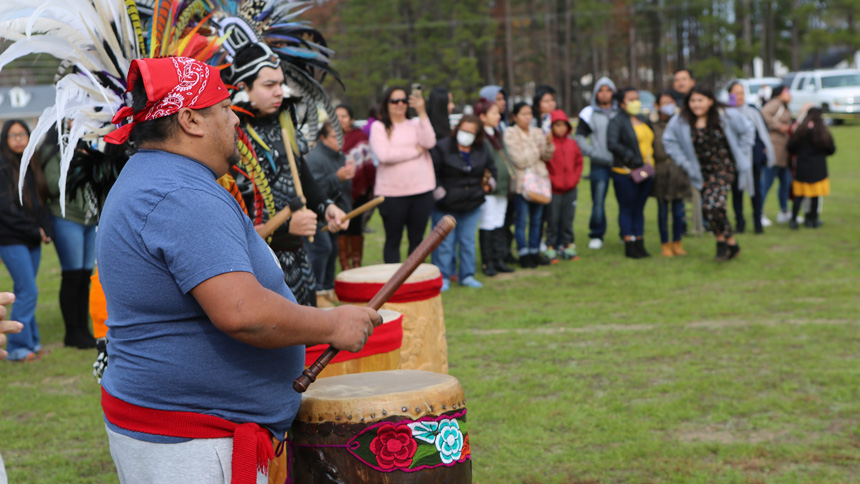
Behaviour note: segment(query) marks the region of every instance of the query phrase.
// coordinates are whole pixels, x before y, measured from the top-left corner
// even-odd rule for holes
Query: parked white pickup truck
[[[806,103],[810,103],[821,108],[830,118],[841,119],[860,117],[860,70],[852,69],[833,69],[831,70],[816,70],[791,73],[783,78],[784,83],[789,86],[792,99],[789,105],[790,111],[796,115]]]

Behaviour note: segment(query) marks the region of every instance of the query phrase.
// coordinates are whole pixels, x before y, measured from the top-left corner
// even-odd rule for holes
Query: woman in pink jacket
[[[380,120],[372,124],[370,136],[371,148],[379,163],[376,174],[375,195],[387,197],[379,208],[383,221],[386,237],[383,253],[384,263],[400,263],[400,246],[404,226],[407,230],[410,254],[419,244],[423,238],[434,203],[432,192],[436,186],[434,167],[428,151],[435,146],[436,138],[425,108],[425,102],[420,95],[407,96],[406,90],[401,87],[391,87],[386,92],[379,110]],[[410,119],[407,113],[408,106],[414,108],[419,117]]]

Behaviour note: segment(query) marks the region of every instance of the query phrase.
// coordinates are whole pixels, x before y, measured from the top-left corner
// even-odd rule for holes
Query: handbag
[[[551,203],[551,184],[549,178],[538,175],[535,171],[530,168],[525,171],[523,186],[523,196],[527,201],[544,205]]]
[[[488,194],[492,191],[492,187],[489,180],[493,177],[489,169],[485,169],[483,175],[481,182],[481,187],[484,193]]]
[[[632,168],[630,175],[633,181],[638,184],[645,180],[653,177],[655,173],[654,167],[647,163],[637,168]]]

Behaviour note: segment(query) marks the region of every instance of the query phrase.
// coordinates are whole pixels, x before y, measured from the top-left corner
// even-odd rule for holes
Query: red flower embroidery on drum
[[[469,435],[467,433],[464,440],[464,444],[462,452],[462,456],[460,460],[460,462],[464,461],[468,458],[471,458],[469,439]]]
[[[396,425],[391,423],[384,423],[377,429],[377,435],[371,442],[369,447],[377,459],[379,467],[383,470],[390,470],[396,468],[409,468],[417,449],[417,444],[412,435],[412,430],[405,424]]]

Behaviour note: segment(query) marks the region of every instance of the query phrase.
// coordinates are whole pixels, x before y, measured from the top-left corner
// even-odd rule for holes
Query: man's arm
[[[215,326],[230,337],[252,346],[269,349],[300,345],[330,344],[339,349],[356,352],[362,348],[375,327],[382,323],[382,317],[375,311],[366,307],[346,305],[327,311],[301,306],[262,286],[252,274],[247,272],[229,272],[210,278],[193,288],[190,293],[197,301]]]

